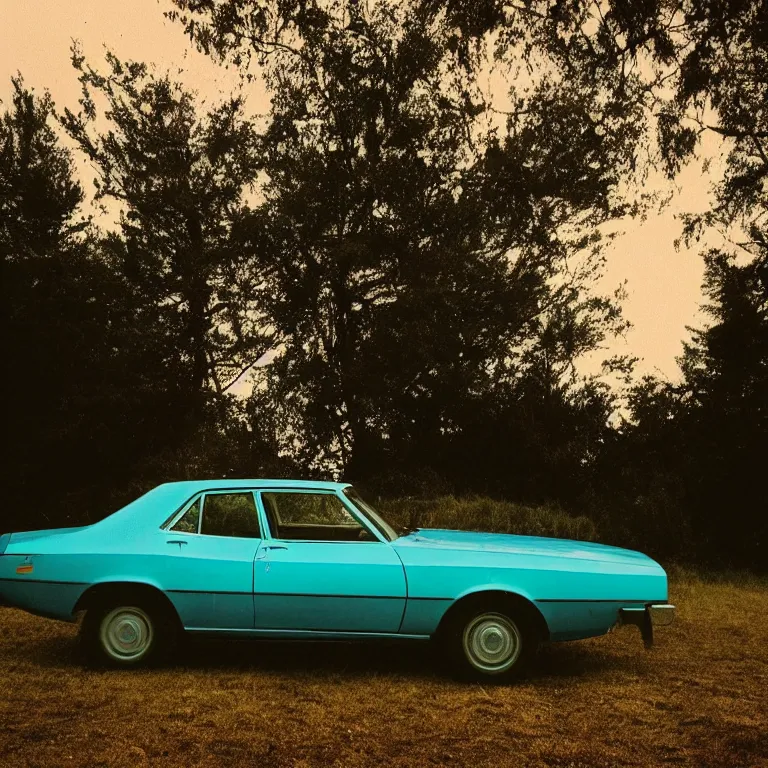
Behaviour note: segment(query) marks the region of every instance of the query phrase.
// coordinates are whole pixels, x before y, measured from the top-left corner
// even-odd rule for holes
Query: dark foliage
[[[60,145],[51,124],[53,105],[48,97],[36,97],[15,80],[13,104],[0,123],[0,241],[2,245],[4,374],[3,416],[8,527],[55,525],[71,516],[83,519],[107,512],[115,491],[131,482],[130,465],[174,432],[172,392],[162,384],[162,348],[152,342],[153,319],[136,316],[137,302],[141,301],[106,255],[96,233],[80,215],[83,192],[74,178],[72,158]]]
[[[406,0],[365,5],[351,0],[175,0],[171,16],[203,51],[240,69],[245,83],[259,70],[273,98],[265,121],[252,120],[241,97],[205,110],[171,78],[108,54],[105,74],[72,54],[83,91],[79,109],[57,116],[49,96],[37,97],[15,80],[13,102],[0,120],[0,246],[3,262],[4,414],[11,502],[0,529],[88,521],[157,482],[191,476],[342,475],[381,497],[479,495],[590,516],[602,538],[665,556],[765,567],[767,506],[762,471],[768,463],[767,61],[765,12],[758,0],[613,3]],[[681,381],[631,380],[632,359],[606,360],[605,370],[629,382],[625,403],[604,377],[578,375],[578,361],[624,330],[620,291],[605,297],[593,289],[604,263],[602,225],[642,211],[652,202],[641,186],[649,171],[660,167],[672,178],[694,154],[707,130],[725,137],[726,169],[711,209],[684,222],[688,243],[713,226],[731,236],[734,248],[705,252],[709,325],[693,331],[681,360]],[[99,229],[83,214],[84,194],[58,136],[62,127],[96,171],[94,204],[119,211],[115,225]],[[487,101],[484,80],[490,62],[510,72],[509,110],[500,115]],[[242,403],[229,393],[235,380],[254,370],[254,393]],[[271,365],[252,367],[270,349]]]

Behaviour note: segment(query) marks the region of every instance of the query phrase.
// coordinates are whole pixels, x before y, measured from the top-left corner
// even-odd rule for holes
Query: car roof
[[[187,491],[191,494],[198,491],[207,490],[242,488],[276,488],[307,489],[340,490],[349,486],[349,483],[317,480],[285,479],[255,478],[237,479],[224,479],[190,480],[166,483],[158,487],[175,487]]]
[[[121,529],[127,533],[140,530],[148,525],[159,525],[183,504],[199,492],[209,490],[240,489],[306,489],[339,491],[349,486],[348,483],[291,479],[250,478],[252,479],[225,479],[191,480],[165,483],[157,486],[140,497],[97,523],[100,530],[113,529]]]

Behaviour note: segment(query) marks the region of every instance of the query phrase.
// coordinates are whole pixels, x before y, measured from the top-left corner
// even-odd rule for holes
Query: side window
[[[198,533],[201,499],[197,498],[184,514],[170,530],[188,533]]]
[[[250,538],[260,538],[260,532],[253,492],[235,492],[233,493],[210,493],[205,495],[202,516],[201,533],[205,535]]]
[[[376,541],[375,537],[354,518],[338,497],[333,494],[289,492],[262,492],[261,496],[273,536],[279,539],[311,540],[316,541]]]

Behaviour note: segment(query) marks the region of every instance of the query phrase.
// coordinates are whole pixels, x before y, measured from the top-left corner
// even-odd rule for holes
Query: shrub
[[[378,505],[385,517],[395,523],[408,527],[439,528],[495,532],[577,539],[593,541],[598,539],[598,531],[593,521],[583,516],[571,516],[559,508],[546,506],[529,506],[482,497],[457,498],[453,496],[445,496],[430,500],[402,498],[378,501]]]

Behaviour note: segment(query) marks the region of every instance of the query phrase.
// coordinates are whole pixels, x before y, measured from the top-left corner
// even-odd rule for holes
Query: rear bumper
[[[619,623],[638,626],[646,648],[652,647],[654,640],[654,626],[665,626],[671,624],[674,620],[676,609],[674,605],[668,604],[649,604],[643,607],[623,608],[619,610]]]

